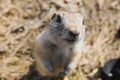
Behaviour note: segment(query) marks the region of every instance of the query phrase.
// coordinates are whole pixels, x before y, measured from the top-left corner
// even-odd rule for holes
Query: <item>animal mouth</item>
[[[65,39],[65,41],[72,43],[76,41],[75,39]]]

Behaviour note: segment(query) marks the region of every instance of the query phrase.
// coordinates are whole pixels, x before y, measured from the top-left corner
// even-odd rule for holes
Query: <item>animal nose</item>
[[[69,31],[69,34],[74,37],[77,37],[79,34],[80,33]]]

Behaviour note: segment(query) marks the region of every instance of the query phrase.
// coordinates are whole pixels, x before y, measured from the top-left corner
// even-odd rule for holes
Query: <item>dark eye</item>
[[[62,17],[58,14],[54,14],[51,19],[52,25],[55,27],[62,27],[63,23],[62,22]]]
[[[59,15],[57,15],[56,22],[61,23],[61,16]]]

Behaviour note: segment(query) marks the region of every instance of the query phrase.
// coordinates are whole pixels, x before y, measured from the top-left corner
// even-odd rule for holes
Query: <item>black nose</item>
[[[76,38],[79,34],[80,33],[69,31],[69,33],[72,37]]]

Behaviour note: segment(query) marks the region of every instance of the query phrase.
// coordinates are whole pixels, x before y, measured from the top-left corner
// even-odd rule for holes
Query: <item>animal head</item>
[[[83,18],[79,13],[77,13],[71,12],[73,13],[65,12],[59,12],[57,13],[56,13],[52,16],[49,28],[50,30],[49,29],[50,33],[49,31],[50,39],[51,41],[56,44],[61,44],[59,45],[65,46],[72,45],[78,41],[83,40],[85,31],[84,23]]]

